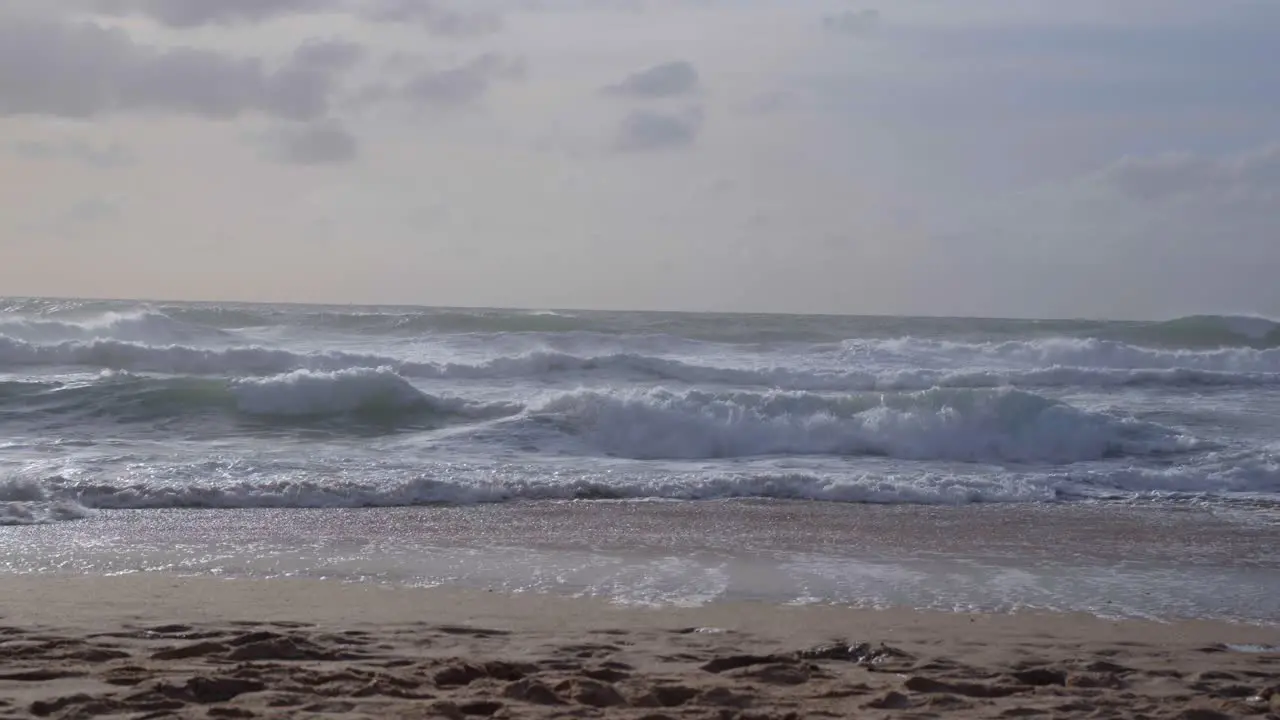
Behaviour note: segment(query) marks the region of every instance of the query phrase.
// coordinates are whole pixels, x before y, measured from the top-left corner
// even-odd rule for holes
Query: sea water
[[[1196,566],[1221,571],[1200,581],[1244,583],[1238,611],[1252,618],[1280,610],[1265,599],[1280,568],[1272,554],[1280,497],[1280,329],[1264,318],[1203,316],[1159,322],[1059,321],[201,304],[0,299],[0,521],[8,571],[183,569],[204,572],[323,574],[412,582],[448,580],[637,597],[713,599],[737,593],[793,602],[941,596],[933,605],[1063,605],[1043,584],[1120,583],[1141,600],[1141,582],[1087,575],[1108,569],[1107,552],[1078,537],[1081,562],[1044,572],[1029,559],[1065,536],[1079,513],[1164,538],[1183,537],[1210,515],[1217,524],[1178,558],[1134,544],[1133,570],[1167,597]],[[951,594],[937,592],[938,579],[983,560],[980,542],[959,561],[929,528],[963,517],[981,522],[1013,523],[1035,516],[1059,534],[1027,528],[1005,559],[968,573]],[[655,554],[642,542],[602,551],[599,540],[637,511],[684,528],[698,514],[687,543]],[[753,554],[731,538],[760,530],[753,523],[808,533],[785,559],[755,535]],[[488,538],[473,524],[481,519],[502,526],[531,522],[527,533]],[[1178,612],[1213,614],[1212,592]],[[865,541],[859,526],[895,536],[895,543]],[[436,522],[474,523],[445,539]],[[1099,591],[1067,608],[1106,605]],[[201,540],[176,557],[183,536]],[[391,526],[402,542],[378,541]],[[293,549],[310,526],[315,540]],[[283,535],[251,527],[292,528]]]

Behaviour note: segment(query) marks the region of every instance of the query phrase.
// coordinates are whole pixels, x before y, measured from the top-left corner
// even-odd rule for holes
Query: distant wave
[[[1232,347],[1237,346],[1268,348],[1280,346],[1280,322],[1266,317],[1247,315],[1192,315],[1154,324],[1151,335],[1160,338],[1171,344],[1184,344],[1191,347],[1214,346]]]
[[[116,340],[155,344],[177,343],[213,337],[224,337],[226,333],[216,328],[175,319],[163,313],[146,311],[109,311],[81,319],[20,316],[0,316],[0,337],[36,342],[76,340]]]
[[[386,367],[405,377],[428,379],[528,379],[597,376],[623,379],[819,391],[900,390],[945,387],[1098,387],[1164,385],[1177,387],[1270,385],[1280,383],[1280,349],[1159,350],[1106,341],[1057,339],[995,343],[959,343],[916,339],[847,342],[837,359],[841,369],[805,369],[792,366],[724,367],[633,353],[618,353],[595,356],[543,351],[501,357],[474,363],[439,363],[410,361],[388,355],[335,351],[308,353],[258,346],[210,348],[180,344],[156,345],[115,340],[63,341],[43,345],[0,335],[0,368],[72,367],[186,375],[230,376],[234,377],[275,375],[300,370],[329,372]]]
[[[1188,370],[1227,373],[1280,373],[1280,348],[1272,349],[1229,347],[1206,349],[1156,348],[1097,338],[1065,338],[1061,337],[993,342],[964,342],[906,337],[892,340],[853,340],[843,343],[842,357],[849,363],[899,364],[913,367],[960,366],[1002,368],[1063,368],[1122,370]]]
[[[1270,318],[1245,315],[1191,315],[1161,322],[907,317],[883,317],[509,310],[493,309],[279,305],[10,299],[0,301],[0,334],[27,340],[112,339],[154,343],[177,342],[249,328],[285,328],[362,336],[425,337],[462,334],[554,336],[570,333],[636,337],[653,336],[731,344],[790,343],[826,343],[849,339],[882,340],[904,337],[971,342],[1048,339],[1099,340],[1163,349],[1264,348],[1280,347],[1280,324]]]
[[[221,307],[175,305],[162,307],[164,312],[180,320],[228,329],[280,326],[363,336],[427,337],[435,335],[547,335],[582,333],[610,336],[655,336],[724,343],[804,342],[841,340],[843,330],[829,326],[832,318],[773,315],[705,315],[689,313],[615,313],[591,311],[570,311],[440,308],[365,308],[293,307],[247,306]]]

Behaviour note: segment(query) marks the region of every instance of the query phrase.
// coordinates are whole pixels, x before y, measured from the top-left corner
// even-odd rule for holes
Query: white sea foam
[[[0,479],[0,526],[48,524],[63,521],[79,519],[91,516],[93,511],[70,499],[63,497],[57,497],[43,484],[29,477]]]
[[[201,479],[182,483],[123,477],[105,482],[52,478],[40,489],[41,501],[6,501],[0,485],[0,506],[81,508],[59,518],[70,519],[101,509],[205,508],[347,508],[558,500],[626,500],[657,499],[690,501],[744,499],[809,500],[840,503],[917,504],[1022,503],[1094,498],[1136,499],[1221,497],[1222,493],[1274,493],[1280,489],[1280,468],[1273,459],[1233,460],[1231,464],[1139,470],[1025,471],[948,471],[876,472],[852,470],[820,473],[773,471],[633,473],[629,472],[545,474],[533,477],[528,472],[506,471],[499,467],[432,466],[390,474],[370,467],[366,473],[300,477],[294,468],[265,471],[251,479],[216,481]],[[191,475],[208,474],[198,468],[189,468]]]

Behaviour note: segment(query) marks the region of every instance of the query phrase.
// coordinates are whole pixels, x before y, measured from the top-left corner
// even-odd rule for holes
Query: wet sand
[[[477,717],[773,718],[798,717],[1137,717],[1206,720],[1227,717],[1280,718],[1280,653],[1274,648],[1233,649],[1232,644],[1280,645],[1280,628],[1209,622],[1110,621],[1083,614],[968,614],[726,602],[695,608],[628,608],[595,600],[440,588],[425,589],[303,580],[224,580],[155,574],[110,577],[33,575],[0,577],[0,717],[360,718]]]

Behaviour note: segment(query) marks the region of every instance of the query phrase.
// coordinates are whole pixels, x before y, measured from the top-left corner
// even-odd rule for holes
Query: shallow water
[[[803,502],[542,502],[460,507],[310,510],[192,510],[112,511],[72,524],[0,528],[0,572],[179,573],[233,577],[311,577],[353,582],[410,585],[452,584],[512,592],[544,592],[600,597],[619,603],[688,605],[747,599],[778,603],[833,603],[872,607],[900,606],[967,611],[1061,610],[1119,617],[1232,619],[1251,622],[1280,621],[1280,525],[1226,516],[1206,509],[1110,505],[874,506]]]

